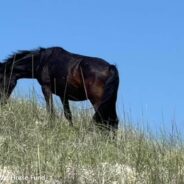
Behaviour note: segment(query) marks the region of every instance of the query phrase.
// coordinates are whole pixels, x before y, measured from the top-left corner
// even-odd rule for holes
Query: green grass
[[[154,138],[147,132],[133,128],[130,122],[122,122],[122,126],[118,133],[118,138],[114,140],[93,126],[90,120],[90,116],[83,112],[74,111],[74,128],[68,126],[68,122],[63,118],[57,118],[51,121],[44,108],[41,108],[38,104],[33,101],[17,100],[12,100],[0,109],[0,176],[7,177],[5,183],[58,183],[75,184],[80,183],[93,184],[111,183],[134,184],[184,184],[184,148],[183,143],[178,135],[168,136],[164,135],[160,138]]]

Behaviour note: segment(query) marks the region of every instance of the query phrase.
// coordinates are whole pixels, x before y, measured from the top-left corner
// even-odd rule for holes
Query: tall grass
[[[70,127],[64,118],[56,118],[52,121],[44,109],[40,107],[35,100],[11,100],[8,104],[0,107],[0,176],[3,183],[57,183],[76,184],[84,183],[89,184],[93,183],[100,184],[104,183],[141,184],[184,184],[184,148],[183,143],[178,135],[168,136],[163,136],[159,138],[153,138],[149,133],[142,130],[135,129],[130,122],[122,122],[122,126],[118,133],[116,141],[96,128],[90,121],[90,115],[80,112],[74,111],[74,127]]]

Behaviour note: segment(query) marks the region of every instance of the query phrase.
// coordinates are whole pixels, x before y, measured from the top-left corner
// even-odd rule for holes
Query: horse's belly
[[[67,96],[69,100],[78,101],[86,100],[87,99],[87,95],[86,95],[84,90],[79,88],[71,87],[70,86],[67,90]]]
[[[68,85],[69,86],[57,85],[59,84],[55,85],[57,87],[54,87],[54,84],[52,87],[52,92],[57,95],[63,98],[65,98],[63,97],[70,99],[68,100],[78,101],[82,101],[87,99],[87,95],[85,94],[85,90],[83,89]]]

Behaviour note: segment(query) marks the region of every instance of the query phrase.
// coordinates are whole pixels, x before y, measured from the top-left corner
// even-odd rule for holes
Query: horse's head
[[[9,97],[11,94],[15,86],[17,81],[15,77],[12,73],[8,71],[5,64],[4,63],[0,63],[0,102],[1,104],[6,102]]]

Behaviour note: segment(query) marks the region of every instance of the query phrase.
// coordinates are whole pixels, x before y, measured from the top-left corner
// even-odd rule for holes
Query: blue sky
[[[156,0],[152,1],[142,0],[132,0],[128,1],[120,0],[113,1],[101,0],[28,0],[17,0],[15,1],[8,0],[1,1],[0,12],[0,60],[4,59],[14,51],[21,49],[31,49],[39,47],[60,46],[70,51],[86,55],[101,57],[105,59],[111,63],[115,63],[118,67],[121,79],[118,101],[118,113],[121,118],[124,111],[131,114],[132,121],[136,123],[142,121],[147,122],[153,131],[160,128],[163,123],[169,131],[172,121],[176,121],[177,125],[180,129],[184,128],[184,115],[183,111],[184,103],[184,87],[183,83],[184,77],[184,13],[183,9],[184,5],[184,1],[180,0],[175,1],[167,0]],[[41,97],[40,87],[35,83],[27,80],[23,80],[18,83],[19,92],[25,95],[33,84]]]

